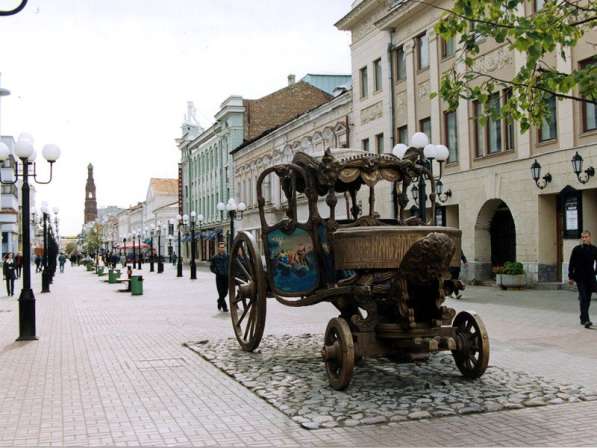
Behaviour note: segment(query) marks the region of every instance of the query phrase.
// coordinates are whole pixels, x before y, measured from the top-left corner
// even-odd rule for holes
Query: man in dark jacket
[[[591,244],[591,233],[586,230],[581,233],[581,244],[575,247],[571,253],[568,276],[570,285],[576,282],[579,294],[580,310],[580,323],[589,329],[592,325],[589,316],[589,309],[592,292],[597,289],[597,284],[595,266],[597,262],[597,247]]]
[[[210,271],[216,275],[216,284],[218,292],[218,309],[228,313],[228,309],[225,298],[228,292],[228,270],[229,258],[225,248],[225,243],[221,242],[218,245],[218,252],[210,261]]]

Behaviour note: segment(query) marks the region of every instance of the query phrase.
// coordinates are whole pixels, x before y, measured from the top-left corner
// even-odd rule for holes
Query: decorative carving
[[[417,95],[419,99],[429,99],[430,90],[430,86],[429,81],[425,81],[424,83],[419,84],[417,91]]]
[[[479,57],[474,61],[473,70],[484,73],[488,73],[496,71],[508,65],[513,64],[513,57],[512,52],[503,47],[497,50]]]
[[[360,114],[361,116],[361,124],[365,124],[380,118],[383,116],[383,106],[381,101],[361,110]]]

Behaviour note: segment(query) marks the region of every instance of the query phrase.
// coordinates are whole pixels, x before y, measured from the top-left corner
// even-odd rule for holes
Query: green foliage
[[[86,231],[85,235],[84,244],[87,254],[93,254],[97,252],[101,246],[102,242],[102,237],[101,239],[102,231],[102,225],[95,223],[91,228]]]
[[[69,256],[73,255],[72,254],[77,252],[77,244],[74,242],[72,241],[68,243],[67,244],[65,248],[65,253]]]
[[[501,273],[507,275],[520,275],[524,274],[524,268],[521,262],[513,262],[507,261],[504,265]]]
[[[560,72],[546,61],[546,57],[557,51],[563,59],[567,59],[568,49],[575,46],[585,33],[597,25],[597,0],[547,0],[542,9],[531,15],[523,16],[521,12],[526,4],[523,0],[454,0],[453,6],[436,25],[435,30],[445,39],[460,37],[459,60],[464,63],[464,70],[451,69],[442,76],[439,94],[452,110],[456,109],[459,99],[478,101],[485,106],[492,92],[510,87],[512,94],[503,100],[503,106],[499,112],[492,112],[484,108],[484,119],[488,117],[519,121],[523,133],[531,126],[540,126],[549,116],[549,100],[554,94],[558,99],[569,98],[597,102],[597,64],[585,66],[581,69],[576,68],[570,73]],[[519,68],[513,79],[501,79],[483,71],[474,63],[480,51],[479,43],[487,39],[492,39],[499,44],[504,43],[506,49],[526,54],[526,63]]]

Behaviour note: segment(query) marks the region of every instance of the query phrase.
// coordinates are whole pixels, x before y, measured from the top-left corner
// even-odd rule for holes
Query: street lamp
[[[6,181],[0,180],[4,184],[14,185],[22,177],[22,218],[21,222],[22,228],[23,258],[23,281],[22,288],[19,298],[19,340],[38,340],[36,333],[35,298],[31,286],[31,278],[30,263],[31,255],[30,232],[30,194],[29,176],[31,175],[34,181],[39,184],[47,184],[51,182],[53,163],[60,157],[60,150],[58,146],[49,144],[44,146],[42,153],[44,157],[50,164],[50,173],[48,181],[38,181],[35,163],[33,140],[29,134],[21,134],[15,146],[15,154],[21,161],[21,171],[19,173],[18,160],[15,164],[13,179]],[[0,142],[0,162],[4,161],[11,155],[8,147]],[[30,166],[32,166],[32,171],[30,174]]]
[[[413,189],[413,196],[418,203],[418,211],[420,219],[425,223],[426,221],[426,202],[428,197],[426,193],[426,180],[430,180],[432,191],[431,199],[434,207],[435,201],[435,195],[436,181],[441,180],[443,164],[449,157],[449,149],[444,145],[438,145],[430,144],[427,135],[421,132],[417,132],[412,136],[410,147],[404,144],[400,143],[393,148],[392,153],[400,159],[405,158],[412,158],[415,164],[418,168],[418,188]],[[433,171],[433,162],[435,159],[439,164],[439,177],[434,180]],[[432,220],[435,222],[435,215]]]
[[[238,204],[234,198],[229,198],[227,203],[219,202],[217,205],[217,209],[221,212],[226,211],[228,215],[230,222],[230,236],[228,240],[229,252],[231,251],[232,247],[232,241],[234,237],[234,221],[237,220],[241,221],[243,217],[243,213],[246,209],[246,204],[241,201]]]
[[[135,231],[134,231],[129,235],[129,239],[133,240],[132,241],[133,254],[132,261],[132,268],[135,269],[136,267],[136,257],[137,259],[136,250],[136,245]]]
[[[43,247],[42,270],[42,288],[41,293],[50,293],[50,287],[48,263],[48,227],[49,211],[47,202],[43,201],[41,209],[42,214],[43,234]]]
[[[138,249],[137,268],[137,269],[141,270],[142,268],[142,260],[141,262],[142,257],[141,244],[141,229],[138,229],[137,231]]]
[[[586,169],[583,174],[583,159],[577,151],[571,160],[573,171],[577,177],[578,181],[582,184],[586,184],[595,174],[595,169],[591,166]]]
[[[159,273],[163,273],[164,267],[162,259],[161,250],[161,236],[163,229],[161,225],[160,221],[158,221],[157,224],[158,245],[158,264],[157,268],[159,269],[157,271],[159,275]]]
[[[196,211],[191,211],[190,221],[191,239],[191,249],[190,272],[191,270],[190,278],[195,281],[196,277],[196,262],[195,260],[196,254],[195,235]],[[185,216],[185,222],[186,220],[186,214]],[[202,219],[202,215],[201,216]]]
[[[183,225],[183,219],[181,215],[177,215],[178,225],[178,248],[177,269],[177,277],[182,277],[182,262],[181,241],[181,228]]]
[[[444,187],[443,183],[439,178],[436,182],[436,191],[439,201],[443,203],[447,201],[447,199],[451,197],[452,193],[450,189],[444,191]]]
[[[173,238],[174,238],[172,234],[169,234],[168,237],[168,249],[169,263],[172,263],[172,252],[173,248],[172,243]]]
[[[154,231],[155,227],[152,223],[149,230],[150,240],[150,272],[154,272]],[[146,231],[147,233],[147,229],[146,227]]]
[[[124,263],[124,268],[128,263],[127,256],[126,243],[127,239],[125,236],[123,239],[123,253],[125,262]]]

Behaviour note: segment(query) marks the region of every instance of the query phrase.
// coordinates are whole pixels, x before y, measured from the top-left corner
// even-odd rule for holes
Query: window
[[[479,101],[475,101],[474,104],[475,126],[475,153],[476,157],[481,157],[485,155],[485,128],[481,122],[481,117],[483,113],[482,105]]]
[[[557,128],[556,105],[556,99],[554,95],[550,95],[547,101],[547,105],[549,113],[549,116],[544,119],[541,127],[539,130],[539,141],[542,142],[555,139],[557,138]]]
[[[449,150],[449,156],[447,161],[448,163],[457,161],[458,159],[457,129],[457,120],[455,111],[448,112],[444,112],[444,119],[445,139],[446,145]]]
[[[362,140],[362,150],[366,152],[369,152],[369,139],[367,138]]]
[[[428,138],[431,138],[431,135],[432,129],[430,116],[426,118],[419,121],[419,128],[420,132],[422,132],[427,135]]]
[[[455,45],[454,38],[452,37],[447,40],[441,39],[441,52],[442,58],[448,58],[454,55],[455,53]]]
[[[583,130],[584,132],[591,131],[597,129],[597,105],[594,103],[582,102],[582,114]],[[597,64],[597,57],[593,57],[587,60],[583,61],[579,64],[581,68]]]
[[[509,114],[505,124],[505,150],[514,150],[514,123],[512,118]],[[510,99],[512,95],[512,90],[507,88],[504,92],[504,103]]]
[[[364,67],[360,69],[360,94],[361,98],[367,97],[368,95],[368,80],[367,67]]]
[[[383,154],[384,150],[384,144],[383,133],[382,133],[375,135],[376,148],[377,154]]]
[[[402,81],[406,80],[406,62],[404,50],[403,46],[400,46],[396,51],[396,75],[398,81]]]
[[[417,47],[417,51],[418,69],[420,70],[424,70],[428,69],[429,65],[429,50],[428,37],[425,32],[416,38]]]
[[[488,139],[488,150],[490,154],[496,153],[502,150],[501,131],[501,120],[488,117],[487,129]],[[499,93],[495,93],[489,98],[488,105],[489,112],[494,113],[499,113],[501,108],[500,103]]]
[[[378,59],[373,62],[374,72],[374,91],[380,91],[382,88],[382,74],[381,59]]]
[[[399,127],[397,131],[398,143],[408,144],[408,126],[404,125],[406,126],[403,126]]]

